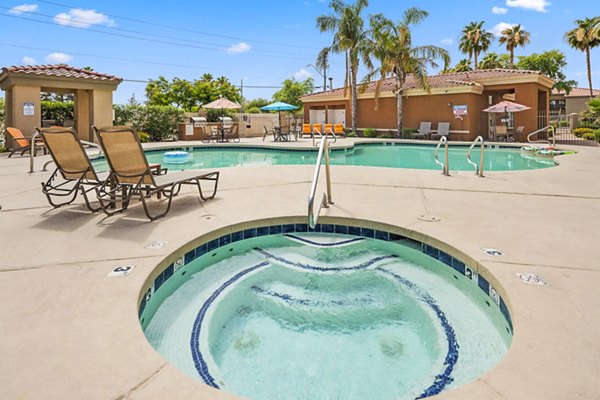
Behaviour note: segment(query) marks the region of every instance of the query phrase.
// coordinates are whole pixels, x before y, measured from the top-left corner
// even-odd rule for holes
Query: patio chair
[[[96,173],[76,133],[72,128],[60,127],[52,127],[50,128],[35,128],[40,134],[53,160],[57,167],[48,180],[42,184],[42,191],[46,196],[49,203],[55,208],[73,203],[80,191],[84,199],[86,206],[90,211],[95,212],[101,209],[101,206],[93,207],[88,197],[88,193],[103,184],[109,176],[109,172]]]
[[[230,129],[226,131],[225,139],[228,141],[236,142],[240,142],[239,129],[239,124],[237,123],[233,123],[235,124],[231,125]]]
[[[301,130],[300,136],[303,137],[306,135],[307,135],[310,137],[312,137],[312,129],[311,124],[307,124],[305,123],[303,124],[302,125],[302,132]]]
[[[494,126],[489,126],[488,131],[488,139],[492,141],[496,141],[496,127]]]
[[[341,136],[345,137],[346,135],[345,130],[343,124],[334,124],[334,129],[333,131],[336,136]]]
[[[518,126],[511,134],[509,131],[509,135],[508,140],[514,142],[517,138],[517,141],[519,137],[523,132],[525,127],[523,126]]]
[[[31,152],[31,138],[26,138],[23,134],[19,129],[12,127],[7,127],[6,131],[12,139],[13,143],[13,148],[10,153],[8,157],[12,157],[15,153],[21,151],[20,155],[23,155],[28,152]],[[45,150],[44,144],[42,140],[40,140],[35,143],[36,150],[38,148]]]
[[[437,131],[436,133],[432,133],[431,136],[432,139],[439,139],[442,137],[446,137],[446,139],[448,139],[450,124],[449,122],[439,122],[438,124]]]
[[[142,203],[146,216],[152,221],[165,216],[170,210],[173,197],[179,194],[182,185],[193,185],[197,187],[202,201],[214,198],[218,187],[219,172],[202,173],[197,171],[184,171],[155,176],[152,172],[145,155],[137,134],[134,129],[126,126],[93,127],[110,167],[110,178],[96,190],[99,202],[104,212],[109,216],[127,209],[130,201],[134,196],[138,196]],[[148,201],[154,194],[167,196],[167,204],[164,211],[154,214],[150,212]],[[200,181],[213,181],[214,187],[210,196],[204,196]],[[121,203],[121,207],[116,209],[110,209],[109,206],[114,205],[116,200]]]
[[[275,130],[271,128],[272,129],[267,128],[266,125],[263,125],[264,132],[262,140],[264,142],[267,136],[271,134],[272,136],[273,134],[273,139],[276,140],[276,134]]]
[[[217,139],[212,135],[212,131],[210,134],[207,130],[207,126],[200,126],[199,129],[200,136],[200,140],[205,143],[209,143]]]
[[[430,135],[431,127],[431,122],[422,122],[421,121],[420,126],[416,133],[412,133],[412,138],[415,139],[419,138],[428,139]]]
[[[495,139],[498,141],[508,141],[508,134],[507,127],[504,125],[497,125],[495,128]]]

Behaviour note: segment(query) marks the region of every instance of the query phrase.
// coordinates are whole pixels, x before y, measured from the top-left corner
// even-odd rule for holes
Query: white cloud
[[[33,12],[37,11],[38,7],[38,5],[32,4],[25,4],[17,6],[16,6],[12,8],[8,11],[8,13],[18,15],[24,13]]]
[[[500,7],[494,6],[492,9],[492,13],[497,14],[501,14],[499,15],[506,14],[508,11],[508,9]]]
[[[21,61],[23,65],[35,65],[37,62],[35,58],[28,56],[24,56]]]
[[[546,7],[552,4],[545,0],[506,0],[506,5],[509,7],[521,8],[541,12],[547,12]]]
[[[93,25],[99,25],[114,26],[115,22],[109,18],[105,14],[99,13],[94,10],[72,9],[65,13],[58,14],[52,19],[59,25],[76,27],[81,28],[88,28]]]
[[[58,52],[54,52],[56,53],[52,53],[45,57],[45,61],[50,63],[59,64],[65,64],[72,60],[74,58],[66,54]]]
[[[240,43],[230,46],[226,51],[230,54],[239,54],[244,53],[250,51],[251,47],[251,46],[244,42],[240,42]]]
[[[292,74],[293,78],[299,81],[302,81],[310,77],[312,77],[312,74],[307,70],[303,68],[298,71]]]
[[[444,38],[446,39],[442,39],[440,42],[445,45],[452,45],[454,42],[455,41],[451,38]]]
[[[489,31],[496,37],[501,36],[502,31],[508,28],[512,28],[512,27],[514,24],[511,23],[501,22],[497,24]]]

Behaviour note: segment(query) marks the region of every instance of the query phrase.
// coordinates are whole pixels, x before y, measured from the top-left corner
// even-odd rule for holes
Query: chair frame
[[[111,171],[110,176],[101,186],[96,189],[97,197],[104,212],[109,216],[126,211],[132,198],[136,195],[142,203],[145,214],[151,222],[163,217],[170,211],[173,198],[178,195],[183,185],[193,185],[197,187],[201,199],[205,201],[215,197],[218,185],[219,173],[218,171],[191,176],[189,175],[177,180],[178,173],[166,174],[165,176],[175,178],[161,184],[157,183],[143,151],[138,135],[133,128],[125,126],[112,126],[100,127],[92,126],[94,130],[105,155]],[[127,174],[117,171],[114,167],[113,149],[108,148],[103,135],[116,133],[129,134],[137,144],[137,149],[143,156],[145,167],[142,172]],[[147,201],[155,194],[160,198],[163,194],[167,199],[167,204],[163,212],[152,214]],[[208,196],[204,196],[200,181],[210,181],[214,183],[213,192]],[[114,206],[117,201],[121,203],[120,209]]]
[[[57,127],[52,127],[48,128],[35,128],[40,134],[54,162],[57,167],[46,182],[42,182],[42,192],[46,197],[50,205],[56,208],[71,204],[76,200],[78,192],[81,192],[85,202],[86,207],[92,212],[98,212],[102,207],[93,207],[88,195],[88,193],[100,187],[105,181],[98,176],[93,167],[85,150],[73,128]],[[57,155],[52,147],[49,135],[67,133],[71,135],[81,151],[82,161],[84,160],[87,165],[86,169],[76,170],[68,170],[62,166]],[[66,198],[66,200],[57,201],[57,200]]]
[[[13,148],[7,158],[11,158],[15,153],[20,151],[21,156],[28,152],[32,152],[32,139],[24,136],[20,129],[12,127],[7,127],[6,131],[11,138],[13,142]],[[34,147],[39,147],[45,150],[43,144],[37,142]],[[19,141],[26,141],[26,144],[20,144]]]

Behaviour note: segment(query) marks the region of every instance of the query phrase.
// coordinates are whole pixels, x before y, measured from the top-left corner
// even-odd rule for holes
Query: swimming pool
[[[229,234],[199,245],[166,267],[141,299],[140,317],[146,336],[155,349],[180,370],[208,385],[256,400],[323,398],[363,399],[411,399],[427,397],[471,381],[492,368],[507,351],[512,338],[512,325],[504,301],[488,281],[462,262],[428,245],[386,232],[371,229],[338,225],[318,225],[315,232],[309,232],[302,223],[248,229]]]
[[[271,165],[315,165],[317,152],[313,150],[292,150],[254,147],[199,147],[188,149],[191,156],[189,161],[182,164],[172,165],[171,169],[192,169]],[[434,161],[434,146],[399,144],[401,143],[383,143],[379,144],[358,144],[348,149],[333,149],[330,162],[334,165],[365,166],[437,170],[441,169]],[[556,165],[552,159],[540,159],[522,154],[518,148],[493,148],[487,147],[485,151],[485,171],[496,171],[522,170],[546,168]],[[472,171],[474,167],[467,163],[466,154],[469,147],[451,146],[449,150],[449,160],[450,170],[461,171]],[[164,154],[167,150],[153,150],[146,152],[149,163],[164,163]],[[96,160],[95,165],[98,170],[107,170],[106,162]],[[479,153],[474,150],[472,157],[479,163]],[[443,149],[439,157],[443,160]]]

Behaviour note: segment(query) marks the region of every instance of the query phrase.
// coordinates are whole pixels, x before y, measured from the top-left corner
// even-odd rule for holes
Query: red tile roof
[[[553,89],[552,92],[553,95],[563,95],[566,97],[589,97],[589,89],[587,88],[573,88],[569,94],[568,95],[562,90],[558,91],[560,90]],[[600,89],[592,89],[594,97],[599,96],[600,96]]]
[[[477,85],[481,81],[522,76],[527,75],[539,75],[539,71],[506,69],[489,69],[487,70],[481,70],[455,73],[451,73],[434,75],[429,77],[429,83],[431,88],[441,88],[467,86]],[[320,92],[304,96],[302,98],[307,98],[337,96],[343,96],[344,88],[337,88],[332,91],[324,92]],[[395,88],[395,78],[388,78],[381,82],[380,92],[392,92]],[[404,90],[416,89],[420,88],[413,76],[409,74],[404,85]],[[375,90],[376,82],[369,82],[364,93],[373,93]]]
[[[35,65],[3,67],[2,70],[2,74],[10,73],[13,74],[31,74],[49,76],[71,78],[87,79],[99,81],[122,81],[122,79],[113,75],[104,74],[59,64],[60,65]]]

